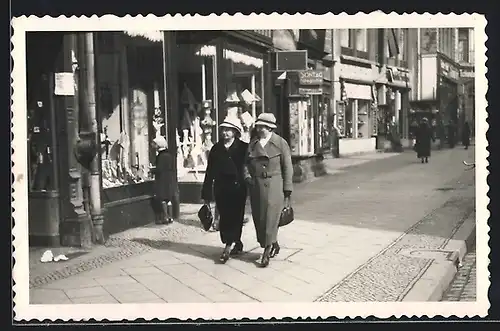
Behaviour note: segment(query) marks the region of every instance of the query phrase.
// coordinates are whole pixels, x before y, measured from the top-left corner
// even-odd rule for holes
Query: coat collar
[[[266,157],[268,158],[280,153],[281,152],[280,141],[280,137],[273,132],[268,142],[264,148],[259,142],[259,137],[254,138],[250,144],[250,155],[254,157]]]

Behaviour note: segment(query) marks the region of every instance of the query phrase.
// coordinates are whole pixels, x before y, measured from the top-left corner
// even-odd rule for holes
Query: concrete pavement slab
[[[429,261],[401,255],[397,251],[408,247],[421,248],[440,247],[450,235],[472,197],[469,186],[471,179],[463,176],[461,165],[462,155],[441,153],[435,156],[425,171],[406,155],[395,157],[393,161],[381,160],[381,165],[365,165],[349,173],[308,184],[312,193],[298,189],[294,195],[297,220],[280,230],[279,237],[282,253],[266,269],[258,268],[255,263],[263,250],[255,243],[255,232],[252,226],[244,226],[243,237],[246,253],[239,257],[230,259],[224,266],[216,262],[222,250],[219,234],[199,231],[181,239],[173,238],[162,229],[147,229],[136,232],[130,231],[122,237],[140,247],[148,247],[141,255],[117,262],[105,267],[109,276],[116,276],[119,283],[128,277],[133,281],[127,284],[141,284],[147,289],[137,290],[154,293],[153,301],[162,300],[170,302],[226,302],[234,295],[236,301],[312,301],[326,293],[330,295],[326,301],[383,301],[400,300],[401,293],[417,278]],[[90,277],[100,284],[101,274],[90,271],[77,276]],[[464,187],[455,187],[457,179],[464,182]],[[108,293],[106,286],[120,285],[110,282],[102,287]],[[436,190],[441,187],[452,188],[452,190]],[[106,295],[93,295],[100,300]],[[439,208],[442,214],[432,212]],[[123,278],[122,272],[131,274]],[[419,227],[410,228],[418,222]],[[143,303],[150,294],[145,294]]]
[[[70,304],[71,302],[70,298],[66,295],[65,291],[57,289],[49,289],[42,288],[38,289],[30,290],[30,302],[33,304]]]

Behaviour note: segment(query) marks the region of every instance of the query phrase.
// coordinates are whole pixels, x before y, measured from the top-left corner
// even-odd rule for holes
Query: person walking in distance
[[[242,129],[239,118],[227,118],[220,125],[220,130],[221,140],[214,145],[209,152],[205,178],[202,189],[202,198],[208,206],[214,199],[219,213],[219,231],[221,240],[225,247],[220,257],[220,261],[223,263],[227,262],[230,256],[238,255],[243,252],[243,245],[241,238],[247,193],[247,189],[243,174],[244,162],[248,144],[239,139]]]
[[[432,133],[427,118],[423,118],[423,119],[419,125],[417,132],[416,139],[416,147],[417,157],[421,159],[421,163],[428,163],[428,159],[431,154],[431,147]]]
[[[465,121],[463,125],[462,132],[462,144],[467,150],[470,145],[471,129],[469,124],[468,121]]]
[[[258,116],[255,126],[257,135],[249,144],[245,165],[245,179],[249,187],[252,213],[258,242],[264,250],[261,259],[260,264],[263,268],[268,266],[271,258],[278,254],[280,249],[277,239],[279,220],[282,209],[290,204],[290,198],[292,191],[292,183],[293,171],[290,148],[287,142],[273,131],[277,128],[275,116],[271,113],[263,113]]]
[[[167,149],[168,145],[166,139],[162,136],[157,136],[153,141],[153,146],[157,149],[156,166],[154,169],[155,178],[154,183],[154,199],[153,199],[155,214],[155,224],[169,224],[173,223],[172,212],[171,207],[170,209],[172,199],[175,193],[175,189],[173,179],[173,158],[171,154]]]

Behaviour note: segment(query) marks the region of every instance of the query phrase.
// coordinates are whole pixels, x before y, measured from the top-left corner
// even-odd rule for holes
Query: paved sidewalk
[[[440,248],[474,208],[474,183],[473,172],[464,171],[462,160],[473,160],[474,150],[435,151],[429,164],[419,164],[413,153],[406,153],[356,166],[344,173],[338,173],[304,185],[298,184],[293,196],[297,221],[280,230],[281,254],[265,269],[258,268],[255,264],[262,250],[255,244],[254,228],[250,222],[244,229],[243,239],[246,253],[240,258],[232,259],[224,266],[216,262],[222,248],[217,233],[204,233],[195,220],[169,226],[155,226],[132,229],[112,238],[104,248],[118,253],[130,245],[142,253],[90,268],[61,280],[32,282],[30,292],[30,303],[41,303],[228,302],[261,301],[399,301],[418,279],[429,260],[406,256],[399,252],[411,248]]]

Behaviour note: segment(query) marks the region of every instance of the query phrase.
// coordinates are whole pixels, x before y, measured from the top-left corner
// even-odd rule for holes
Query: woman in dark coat
[[[202,189],[202,199],[208,204],[215,199],[215,201],[219,214],[219,231],[221,240],[225,247],[219,261],[224,263],[229,259],[230,255],[236,255],[243,252],[243,245],[241,238],[247,195],[247,189],[243,174],[244,160],[248,145],[239,139],[242,130],[239,118],[226,118],[220,126],[222,139],[213,146],[209,153],[205,178]]]
[[[154,197],[153,201],[156,218],[155,221],[156,224],[171,224],[173,221],[171,213],[171,202],[174,196],[175,191],[173,179],[173,158],[167,148],[168,147],[166,139],[162,136],[158,136],[153,141],[153,146],[157,149],[156,164],[154,171],[155,176],[154,187]]]
[[[462,143],[466,150],[468,148],[470,144],[471,129],[469,124],[468,121],[465,121],[463,126],[462,133]]]
[[[424,118],[420,124],[417,131],[416,140],[416,147],[417,157],[420,158],[422,163],[428,163],[428,159],[431,154],[431,149],[432,131],[428,123],[428,119]]]
[[[286,141],[273,131],[276,127],[276,119],[272,113],[261,113],[255,123],[256,130],[258,134],[249,144],[245,167],[245,177],[249,187],[253,219],[259,244],[264,250],[261,260],[261,267],[268,267],[269,259],[278,253],[280,249],[277,238],[279,219],[283,207],[290,204],[290,198],[292,191],[292,185],[293,169],[290,149]]]

